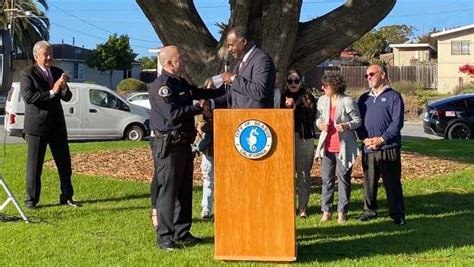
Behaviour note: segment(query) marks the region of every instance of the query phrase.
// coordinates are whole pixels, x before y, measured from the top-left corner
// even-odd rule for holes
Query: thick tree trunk
[[[231,15],[227,24],[229,28],[236,26],[247,26],[252,33],[257,45],[271,55],[282,75],[291,67],[297,67],[304,72],[313,68],[327,58],[336,54],[349,46],[374,27],[388,14],[395,4],[397,0],[350,0],[335,10],[323,16],[304,23],[299,23],[300,12],[302,5],[302,0],[229,0]],[[225,33],[218,41],[212,36],[199,15],[192,0],[135,0],[151,23],[164,45],[174,44],[184,49],[189,77],[193,82],[201,84],[205,78],[216,74],[223,70],[223,62],[226,54],[225,39]]]

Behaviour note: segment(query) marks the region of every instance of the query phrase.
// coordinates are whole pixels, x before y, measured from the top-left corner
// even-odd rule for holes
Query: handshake
[[[205,118],[211,118],[212,116],[211,101],[209,100],[200,100],[195,104],[199,107],[202,108],[202,114],[203,114]]]

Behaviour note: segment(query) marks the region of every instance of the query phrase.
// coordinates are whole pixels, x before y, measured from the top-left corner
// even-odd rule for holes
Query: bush
[[[121,81],[117,86],[117,92],[120,94],[125,95],[133,92],[146,91],[147,91],[147,84],[139,80],[133,78],[129,78]]]
[[[410,96],[404,95],[403,97],[405,108],[405,118],[408,119],[415,119],[419,117],[419,116],[423,111],[427,102],[427,98],[422,97],[418,96]]]
[[[472,81],[462,86],[457,86],[453,93],[454,94],[470,93],[474,93],[474,81]]]
[[[392,83],[392,87],[399,92],[404,95],[411,96],[415,96],[417,91],[419,90],[423,90],[424,88],[423,84],[418,82],[402,81],[398,81],[400,82],[394,82]]]

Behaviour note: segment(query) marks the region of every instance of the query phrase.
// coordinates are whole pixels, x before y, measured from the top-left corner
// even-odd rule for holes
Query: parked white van
[[[68,102],[61,101],[65,118],[69,140],[100,140],[121,139],[137,141],[142,139],[149,134],[149,110],[145,108],[129,103],[125,98],[106,87],[94,84],[78,83],[67,83],[72,93],[72,99]],[[14,82],[11,89],[8,94],[5,110],[5,121],[4,126],[9,136],[16,136],[23,137],[23,131],[25,104],[20,93],[20,82]]]

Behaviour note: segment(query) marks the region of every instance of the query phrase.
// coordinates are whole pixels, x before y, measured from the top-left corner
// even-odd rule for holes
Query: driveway
[[[0,118],[0,141],[3,145],[4,141],[4,139],[6,144],[25,143],[24,139],[19,137],[15,137],[7,136],[6,139],[5,141],[6,131],[4,128],[4,115],[1,115]]]
[[[423,139],[444,139],[441,137],[424,133],[422,119],[415,121],[406,121],[404,122],[404,126],[401,132],[403,140],[404,139],[415,139],[419,138]]]

